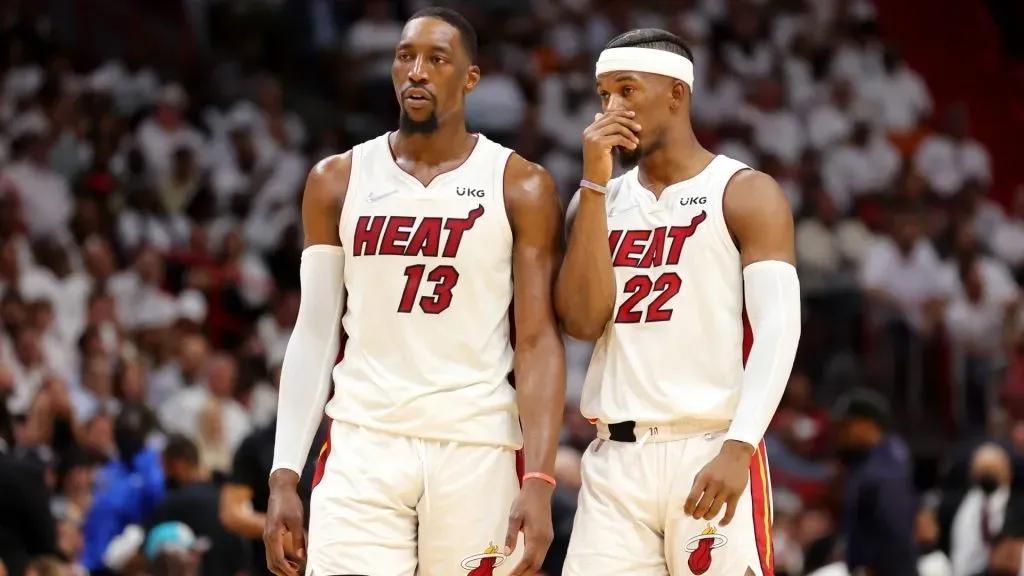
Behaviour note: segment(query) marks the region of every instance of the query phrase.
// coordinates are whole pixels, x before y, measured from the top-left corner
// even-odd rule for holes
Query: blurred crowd
[[[183,68],[77,52],[75,44],[36,2],[0,8],[0,532],[0,575],[263,575],[261,537],[273,447],[277,376],[299,303],[300,199],[311,162],[396,126],[389,67],[404,18],[425,1],[222,0],[181,4],[177,24],[200,65]],[[454,2],[479,29],[483,78],[467,102],[469,125],[552,171],[566,205],[579,179],[581,134],[601,106],[593,90],[593,63],[604,42],[630,27],[665,27],[692,42],[696,69],[693,117],[700,142],[776,177],[792,203],[804,305],[804,335],[791,383],[766,439],[774,486],[776,574],[828,576],[867,566],[877,576],[1018,574],[1024,551],[1024,355],[1024,183],[1005,206],[992,201],[990,155],[971,135],[968,109],[935,110],[928,86],[881,34],[870,0],[698,0],[631,2],[592,0]],[[591,346],[568,341],[569,397],[553,507],[556,535],[544,574],[559,575],[574,515],[580,457],[595,433],[576,408]],[[141,38],[159,47],[166,37]]]

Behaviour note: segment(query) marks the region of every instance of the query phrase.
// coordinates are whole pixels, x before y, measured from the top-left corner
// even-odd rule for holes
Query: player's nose
[[[615,95],[609,97],[606,110],[608,112],[621,111],[625,111],[629,109],[625,105],[624,99]]]
[[[426,71],[426,57],[422,55],[416,57],[409,69],[408,74],[409,80],[416,83],[424,83],[428,78]]]

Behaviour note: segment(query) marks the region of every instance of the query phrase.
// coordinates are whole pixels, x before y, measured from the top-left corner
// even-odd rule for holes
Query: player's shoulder
[[[509,156],[506,164],[503,180],[506,203],[509,204],[521,201],[527,202],[536,201],[549,196],[557,196],[555,182],[550,173],[541,165],[527,160],[513,150]]]
[[[726,211],[739,210],[762,210],[773,207],[790,211],[789,202],[778,182],[771,176],[755,169],[745,167],[736,171],[729,180],[725,187],[724,204]]]
[[[351,149],[343,153],[328,156],[316,162],[310,170],[309,175],[309,179],[322,180],[336,180],[340,177],[347,179],[352,167],[353,150]]]
[[[506,185],[512,184],[517,186],[525,184],[538,182],[554,186],[554,181],[551,175],[544,167],[537,163],[527,160],[513,150],[509,155],[505,170],[505,181]]]
[[[325,157],[314,164],[307,177],[303,203],[315,209],[331,208],[336,209],[341,206],[347,192],[352,170],[352,149],[343,153]]]

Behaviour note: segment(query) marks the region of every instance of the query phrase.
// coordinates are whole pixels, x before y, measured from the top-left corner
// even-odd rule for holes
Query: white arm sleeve
[[[758,446],[784,393],[796,354],[801,328],[801,308],[799,283],[795,266],[779,261],[760,261],[749,265],[743,270],[747,314],[753,333],[753,343],[744,371],[739,402],[727,438]]]
[[[301,299],[295,326],[288,342],[282,366],[272,471],[283,468],[302,473],[312,441],[321,421],[331,386],[331,375],[337,356],[340,338],[339,325],[345,298],[343,279],[344,260],[343,249],[339,246],[316,244],[303,250],[300,267]]]

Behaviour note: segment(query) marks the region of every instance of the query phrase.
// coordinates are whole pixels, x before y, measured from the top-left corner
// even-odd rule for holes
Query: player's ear
[[[671,90],[671,96],[670,109],[674,112],[681,109],[684,109],[685,100],[689,98],[689,88],[684,82],[677,80],[673,82]]]
[[[465,88],[467,93],[472,91],[479,82],[481,75],[480,67],[474,64],[469,66]]]

